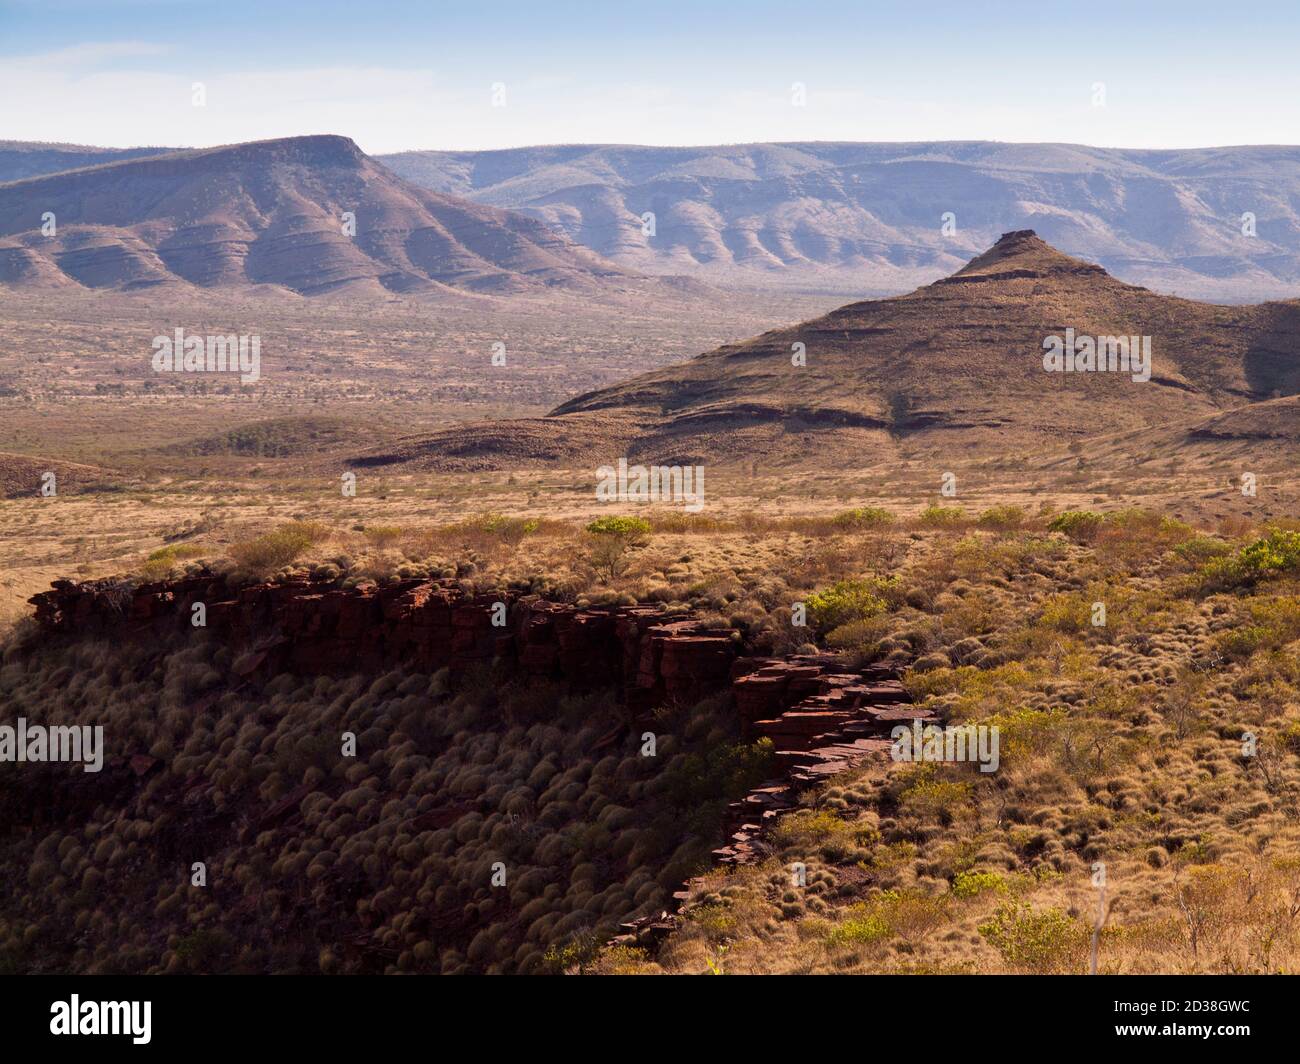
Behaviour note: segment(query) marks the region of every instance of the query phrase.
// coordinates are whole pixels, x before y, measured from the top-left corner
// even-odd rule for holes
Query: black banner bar
[[[679,978],[545,978],[59,977],[6,978],[0,982],[0,1043],[11,1060],[11,1050],[145,1053],[262,1051],[269,1047],[322,1050],[335,1055],[418,1039],[432,1051],[478,1040],[492,1057],[511,1051],[537,1053],[547,1046],[613,1045],[610,1036],[676,1053],[707,1044],[709,1024],[728,1040],[740,1030],[761,1037],[768,1050],[783,1045],[810,1051],[819,1040],[843,1046],[852,1037],[894,1027],[893,1040],[987,1047],[1009,1037],[1047,1047],[1176,1046],[1181,1054],[1200,1046],[1218,1055],[1259,1038],[1279,1040],[1287,1034],[1296,984],[1283,977],[785,977],[704,977],[705,986]]]

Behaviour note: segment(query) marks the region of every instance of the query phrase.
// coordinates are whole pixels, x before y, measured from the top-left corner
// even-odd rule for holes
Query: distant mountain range
[[[1097,266],[1062,254],[1029,231],[1016,231],[951,276],[904,296],[854,303],[812,321],[774,331],[573,399],[546,417],[471,425],[402,443],[379,454],[360,456],[363,463],[451,469],[503,468],[524,463],[609,464],[617,457],[653,464],[724,463],[755,459],[770,467],[836,468],[924,456],[993,457],[1039,452],[1105,436],[1161,430],[1163,445],[1139,453],[1172,456],[1180,446],[1244,441],[1276,451],[1300,441],[1295,396],[1300,395],[1300,301],[1236,307],[1198,303],[1122,283]],[[1130,364],[1101,354],[1098,361],[1049,372],[1052,337],[1082,353],[1118,350],[1109,338],[1125,338]],[[1138,353],[1149,345],[1150,360],[1139,366]]]
[[[493,294],[556,289],[598,292],[638,277],[527,216],[416,187],[365,156],[351,140],[337,136],[309,136],[117,160],[0,185],[0,283],[22,286],[79,286],[131,290],[178,283],[214,287],[271,285],[308,295],[345,290],[380,295],[458,290]],[[87,152],[51,148],[53,162],[94,160]]]
[[[687,148],[581,145],[470,152],[416,151],[377,157],[397,173],[430,189],[528,213],[615,262],[646,272],[692,274],[712,282],[787,284],[863,295],[904,291],[952,272],[1006,231],[1032,227],[1057,248],[1099,263],[1119,278],[1166,292],[1222,301],[1251,301],[1300,295],[1300,147],[1237,147],[1172,151],[1105,149],[1063,144],[1012,144],[976,141],[909,143],[779,143]],[[1246,213],[1254,216],[1255,236],[1243,235]],[[642,217],[654,215],[653,236]]]
[[[550,285],[581,286],[632,273],[685,276],[713,284],[795,288],[861,297],[907,291],[951,273],[1006,231],[1030,227],[1063,251],[1098,263],[1122,280],[1167,293],[1226,303],[1300,296],[1300,147],[1245,147],[1160,151],[986,142],[758,144],[691,148],[573,145],[472,152],[418,151],[368,158],[343,137],[303,137],[202,151],[0,142],[0,182],[29,181],[79,167],[125,167],[52,184],[0,185],[0,282],[144,285],[175,277],[209,285],[231,277],[317,292],[355,285],[403,292],[429,284],[496,292]],[[70,225],[107,227],[96,236],[82,232],[65,247],[31,239],[32,210],[57,195]],[[330,232],[335,214],[363,194],[371,221],[349,245]],[[314,275],[300,252],[308,245],[329,250]],[[275,160],[273,181],[262,175],[263,160]],[[176,161],[162,168],[147,161],[165,155]],[[463,242],[464,224],[484,234]]]

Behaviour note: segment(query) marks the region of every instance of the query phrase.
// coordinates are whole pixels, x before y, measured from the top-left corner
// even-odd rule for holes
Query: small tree
[[[585,532],[592,538],[588,559],[603,583],[610,584],[626,570],[628,552],[633,548],[642,544],[651,530],[649,523],[640,518],[611,516],[597,519],[586,526]]]
[[[1236,919],[1242,892],[1248,881],[1248,875],[1244,869],[1217,864],[1210,864],[1179,870],[1175,877],[1173,889],[1174,897],[1183,916],[1193,963],[1199,969],[1203,950],[1218,944]]]
[[[1208,678],[1189,669],[1180,670],[1175,683],[1165,690],[1160,710],[1162,717],[1174,730],[1177,739],[1183,740],[1195,730],[1201,722],[1204,693],[1208,683]]]

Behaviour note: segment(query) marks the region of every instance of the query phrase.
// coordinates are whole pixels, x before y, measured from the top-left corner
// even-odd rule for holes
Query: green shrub
[[[516,545],[526,536],[536,533],[540,527],[540,522],[536,519],[520,518],[494,513],[483,515],[480,521],[482,530],[498,536],[508,544]],[[649,526],[644,522],[640,522],[648,532]],[[640,520],[630,518],[625,520]]]
[[[640,518],[625,516],[609,516],[594,520],[585,527],[592,540],[587,559],[601,579],[607,584],[611,583],[626,570],[628,551],[633,547],[641,544],[651,529],[650,523]]]
[[[1057,531],[1074,541],[1080,543],[1090,543],[1095,539],[1101,530],[1105,519],[1101,514],[1091,511],[1072,510],[1063,512],[1052,519],[1048,526],[1049,531]]]
[[[958,814],[969,806],[971,798],[971,787],[970,783],[939,779],[927,773],[905,789],[900,796],[899,805],[902,812],[928,820],[938,820],[949,824]]]
[[[649,534],[651,530],[649,522],[641,518],[626,516],[609,516],[596,519],[586,526],[586,532],[594,535],[618,537],[625,539],[636,539]]]
[[[1246,660],[1259,650],[1272,648],[1272,634],[1266,627],[1258,625],[1251,625],[1229,630],[1215,639],[1215,649],[1225,657],[1236,660]]]
[[[1248,572],[1261,576],[1300,569],[1300,532],[1279,530],[1273,530],[1268,536],[1245,547],[1240,551],[1239,559]]]
[[[176,562],[200,556],[205,553],[203,548],[193,544],[173,544],[154,551],[150,554],[141,568],[141,576],[147,580],[155,580],[164,578]]]
[[[772,833],[773,840],[778,847],[794,849],[802,853],[812,850],[841,857],[876,841],[879,832],[867,822],[846,820],[830,809],[806,809],[793,812],[779,819]]]
[[[295,559],[309,547],[328,535],[328,530],[324,525],[314,522],[290,522],[270,532],[256,538],[231,545],[228,550],[230,557],[243,568],[254,573],[261,574],[287,564]]]
[[[1277,650],[1300,637],[1300,601],[1290,597],[1250,603],[1248,609],[1250,623],[1233,627],[1222,633],[1215,639],[1215,649],[1228,658],[1244,660],[1261,650]]]
[[[987,871],[966,871],[957,873],[951,885],[951,892],[956,897],[964,899],[974,897],[987,892],[1005,893],[1009,890],[1005,880],[999,873]]]
[[[544,953],[542,965],[543,971],[549,974],[560,975],[571,969],[586,972],[599,955],[604,945],[598,936],[590,932],[575,933],[567,942],[551,944]]]
[[[886,602],[878,595],[879,585],[877,581],[865,579],[840,580],[828,588],[814,593],[806,600],[807,617],[813,627],[823,634],[853,622],[869,619],[886,611]]]
[[[1200,572],[1200,588],[1207,593],[1251,586],[1268,577],[1300,570],[1300,532],[1273,528],[1268,535],[1242,548],[1234,556],[1215,559],[1204,566]]]
[[[1043,604],[1041,620],[1043,625],[1055,631],[1074,633],[1086,631],[1091,627],[1092,603],[1085,596],[1073,593],[1066,593],[1051,596]]]
[[[170,562],[197,557],[204,553],[203,548],[195,544],[173,544],[154,551],[148,556],[148,562],[165,561]]]
[[[1062,973],[1079,970],[1089,934],[1086,928],[1057,907],[1034,911],[1028,904],[1007,903],[1000,906],[991,919],[979,927],[979,932],[1001,955],[1007,966],[1019,972],[1034,974]]]
[[[832,517],[833,524],[856,529],[884,527],[893,524],[895,520],[894,515],[884,508],[876,507],[863,507],[845,511]]]
[[[1184,562],[1198,567],[1231,553],[1231,547],[1223,541],[1214,537],[1205,535],[1195,535],[1174,548],[1174,555]]]
[[[838,925],[827,935],[827,942],[832,945],[870,945],[889,939],[894,933],[882,914],[871,910],[861,915],[851,917]]]
[[[946,921],[947,913],[944,901],[913,890],[884,890],[868,902],[856,904],[849,911],[851,915],[828,934],[827,941],[833,945],[870,945],[898,935],[915,944]]]
[[[1011,710],[1004,710],[987,717],[981,723],[998,729],[1000,755],[1004,764],[1008,761],[1041,753],[1052,741],[1061,723],[1060,715],[1050,711],[1022,707]]]
[[[1294,754],[1300,754],[1300,721],[1285,722],[1279,733],[1279,739],[1282,745]]]
[[[930,504],[918,516],[918,520],[921,525],[926,527],[949,528],[958,526],[965,521],[966,515],[962,509],[954,507],[943,507],[936,504]]]
[[[990,508],[984,511],[977,520],[978,527],[1001,531],[1009,531],[1019,528],[1027,517],[1022,507],[1011,505],[1004,505]]]
[[[763,738],[752,744],[722,744],[706,750],[684,754],[672,761],[664,773],[661,786],[672,805],[679,809],[692,811],[710,802],[738,799],[771,774],[776,750],[771,739]]]

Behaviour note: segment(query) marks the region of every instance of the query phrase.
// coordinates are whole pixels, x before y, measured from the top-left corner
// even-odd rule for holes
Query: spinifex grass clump
[[[745,743],[729,698],[661,709],[649,725],[628,728],[625,708],[610,689],[578,694],[542,681],[518,682],[487,669],[471,672],[452,695],[445,673],[305,677],[283,674],[256,686],[236,675],[232,648],[201,636],[176,644],[76,641],[38,657],[9,653],[0,672],[0,702],[23,702],[32,721],[95,722],[141,760],[129,787],[90,789],[64,766],[24,765],[0,774],[0,818],[29,827],[0,851],[0,972],[532,972],[577,962],[615,934],[621,920],[662,910],[685,879],[709,867],[725,808],[772,773],[771,743]],[[31,820],[33,793],[43,794],[62,811],[58,820]],[[206,886],[191,883],[192,863],[206,865]],[[658,740],[647,753],[645,729]]]

